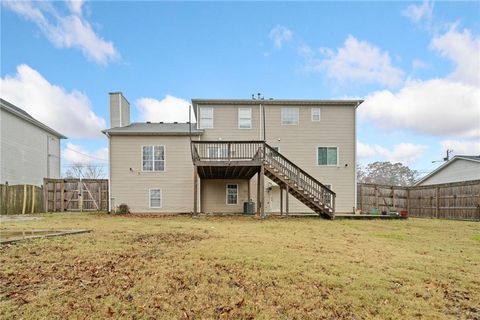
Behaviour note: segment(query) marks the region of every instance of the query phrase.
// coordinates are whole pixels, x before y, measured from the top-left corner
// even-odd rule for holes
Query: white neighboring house
[[[26,112],[18,107],[0,98],[0,183],[3,184],[7,183],[11,185],[20,184],[29,184],[41,186],[44,178],[60,178],[60,139],[65,139],[66,137],[35,119]]]
[[[456,155],[450,160],[440,166],[429,174],[417,181],[413,186],[418,186],[448,183],[467,181],[476,180],[480,179],[480,156],[474,156]]]

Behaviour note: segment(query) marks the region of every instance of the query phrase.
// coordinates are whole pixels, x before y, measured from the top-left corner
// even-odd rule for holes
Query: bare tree
[[[75,163],[65,172],[64,177],[66,178],[89,179],[98,179],[104,177],[104,172],[102,167],[97,165],[89,164]]]
[[[418,176],[418,172],[400,163],[382,162],[369,163],[366,167],[357,167],[357,179],[359,182],[381,184],[389,185],[408,186],[413,184]]]

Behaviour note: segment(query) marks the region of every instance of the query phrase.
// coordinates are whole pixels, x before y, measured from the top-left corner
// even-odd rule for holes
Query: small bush
[[[126,214],[130,213],[129,208],[130,207],[126,204],[120,204],[117,209],[116,212],[118,214]]]

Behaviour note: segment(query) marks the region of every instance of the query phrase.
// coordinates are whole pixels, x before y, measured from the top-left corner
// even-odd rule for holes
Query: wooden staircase
[[[296,198],[322,217],[333,220],[335,216],[335,193],[263,141],[191,141],[192,160],[194,164],[195,178],[197,174],[203,179],[225,179],[229,178],[244,179],[251,179],[254,174],[263,171],[265,175]],[[263,189],[263,178],[259,185],[258,190]]]
[[[324,218],[330,219],[334,219],[335,213],[335,193],[327,187],[311,176],[270,146],[265,143],[264,148],[263,162],[265,175],[281,187],[288,189],[288,192],[301,202]]]

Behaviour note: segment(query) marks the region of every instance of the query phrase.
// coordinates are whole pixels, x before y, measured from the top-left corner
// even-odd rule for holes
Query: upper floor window
[[[337,166],[338,164],[338,147],[318,147],[317,152],[317,165],[322,166]]]
[[[314,121],[320,121],[321,117],[321,113],[320,108],[312,108],[311,111],[311,120]]]
[[[241,129],[251,129],[252,127],[252,109],[250,108],[239,108],[238,111],[238,127]]]
[[[142,171],[165,171],[165,146],[162,145],[158,146],[142,146]]]
[[[281,111],[282,121],[282,125],[297,125],[299,122],[299,108],[282,108]]]
[[[200,107],[200,127],[198,128],[202,129],[213,128],[214,120],[213,112],[213,108],[211,107]]]

